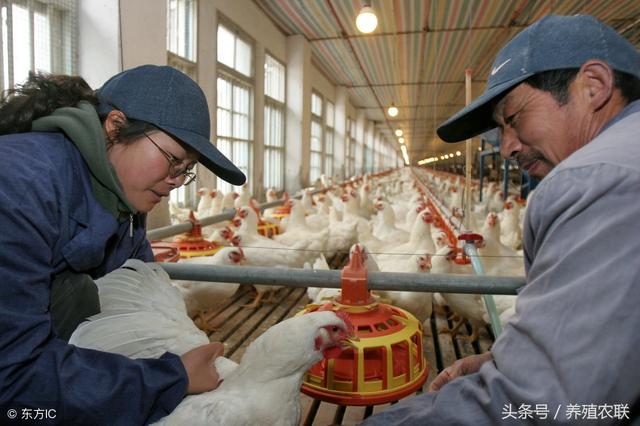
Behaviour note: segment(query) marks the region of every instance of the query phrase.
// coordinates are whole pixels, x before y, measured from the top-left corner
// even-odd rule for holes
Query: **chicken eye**
[[[334,332],[338,332],[339,330],[339,328],[338,327],[334,325],[332,331]]]

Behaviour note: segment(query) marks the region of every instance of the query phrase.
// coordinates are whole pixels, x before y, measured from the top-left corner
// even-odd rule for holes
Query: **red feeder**
[[[204,256],[209,256],[213,255],[223,247],[216,243],[207,240],[202,237],[202,227],[199,221],[195,217],[192,210],[189,217],[189,221],[194,225],[190,232],[176,236],[173,242],[168,242],[162,243],[178,249],[181,258],[186,258]]]
[[[291,204],[287,202],[289,201],[289,197],[288,192],[284,192],[283,196],[284,200],[284,202],[283,206],[276,208],[273,213],[272,216],[273,217],[280,220],[285,217],[290,215],[291,209]]]
[[[154,257],[154,262],[176,262],[180,259],[180,254],[179,250],[170,243],[162,241],[151,241],[151,247]]]
[[[354,349],[344,350],[338,358],[323,360],[311,368],[305,375],[301,390],[311,397],[341,405],[373,405],[391,402],[413,393],[422,387],[428,375],[427,362],[423,355],[422,325],[413,315],[402,309],[389,305],[376,302],[367,289],[367,274],[360,251],[356,249],[352,255],[350,262],[342,271],[342,293],[338,300],[321,305],[309,305],[297,315],[310,312],[329,310],[347,312],[359,339],[353,342]]]

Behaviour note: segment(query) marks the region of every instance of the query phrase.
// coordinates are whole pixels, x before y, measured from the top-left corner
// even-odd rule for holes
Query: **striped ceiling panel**
[[[495,55],[502,46],[526,26],[550,13],[566,15],[581,13],[591,14],[608,23],[640,48],[640,0],[372,0],[371,4],[378,16],[379,26],[372,35],[363,35],[355,28],[355,18],[362,5],[361,0],[254,0],[287,35],[303,34],[310,43],[315,62],[335,84],[347,88],[351,102],[365,113],[391,139],[394,149],[398,148],[393,131],[400,126],[405,133],[412,161],[417,161],[428,154],[449,152],[451,147],[434,138],[434,128],[465,104],[465,69],[471,69],[474,82],[472,89],[473,98],[481,94]],[[386,108],[394,102],[400,109],[398,117],[392,119],[386,115]]]
[[[349,96],[352,101],[358,100],[360,101],[359,106],[365,108],[374,108],[378,106],[378,104],[374,96],[372,90],[368,87],[362,86],[360,87],[350,88],[346,90],[348,90]]]
[[[347,86],[363,86],[367,84],[366,79],[362,72],[357,60],[348,45],[341,40],[334,39],[314,42],[312,45],[312,50],[314,55],[314,59],[323,66],[330,76],[334,77],[337,84]]]

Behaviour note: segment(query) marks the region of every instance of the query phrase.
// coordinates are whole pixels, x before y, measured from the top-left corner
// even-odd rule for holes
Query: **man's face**
[[[502,157],[517,160],[521,168],[528,171],[530,175],[539,178],[546,176],[558,163],[582,146],[579,129],[583,119],[571,94],[575,82],[571,84],[569,101],[566,105],[560,105],[551,94],[534,88],[525,83],[521,83],[508,93],[497,105],[494,111],[494,118],[501,128],[502,139],[500,148]]]

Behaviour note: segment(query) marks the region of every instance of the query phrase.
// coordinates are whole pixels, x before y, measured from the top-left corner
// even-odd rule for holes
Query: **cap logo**
[[[493,68],[491,72],[491,76],[493,76],[505,65],[512,59],[510,58],[508,59],[496,67]]]

